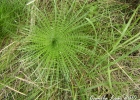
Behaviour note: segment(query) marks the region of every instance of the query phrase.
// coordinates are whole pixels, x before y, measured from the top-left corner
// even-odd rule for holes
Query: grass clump
[[[22,17],[22,13],[23,15],[25,1],[24,0],[18,1],[20,0],[14,1],[16,0],[9,0],[11,1],[7,0],[1,0],[0,3],[1,7],[0,5],[0,41],[4,40],[3,39],[3,38],[10,37],[14,35],[16,35],[16,30],[18,29],[19,21]]]

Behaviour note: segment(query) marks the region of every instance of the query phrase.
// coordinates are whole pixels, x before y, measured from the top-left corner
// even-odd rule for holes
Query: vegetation
[[[139,25],[140,17],[140,6],[138,1],[136,5],[132,2],[112,0],[40,0],[1,0],[0,3],[0,65],[0,99],[13,100],[89,100],[93,98],[103,98],[101,97],[110,98],[114,97],[136,96],[138,100],[140,97],[140,78],[139,80],[140,72],[140,23]]]

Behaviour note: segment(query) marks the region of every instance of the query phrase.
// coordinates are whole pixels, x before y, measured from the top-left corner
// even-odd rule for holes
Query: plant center
[[[57,45],[57,39],[55,38],[53,38],[51,42],[52,46],[52,47],[56,47]]]

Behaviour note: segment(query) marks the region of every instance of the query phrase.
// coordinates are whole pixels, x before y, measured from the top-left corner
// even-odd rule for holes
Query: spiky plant
[[[39,70],[39,75],[41,75],[41,77],[45,77],[44,81],[51,81],[54,85],[54,81],[59,87],[58,83],[63,79],[67,81],[68,82],[70,82],[72,73],[73,74],[77,74],[77,75],[82,73],[79,69],[82,67],[84,70],[87,66],[83,63],[86,63],[86,60],[83,60],[83,58],[88,58],[92,55],[92,51],[88,48],[91,48],[94,43],[93,41],[93,37],[89,35],[87,31],[86,32],[86,28],[90,26],[88,22],[85,18],[88,12],[84,12],[83,13],[86,2],[82,3],[84,4],[79,3],[79,4],[74,0],[73,0],[70,5],[68,0],[61,0],[61,2],[57,2],[57,0],[53,0],[55,1],[49,3],[53,5],[48,11],[43,12],[35,7],[35,4],[34,7],[34,17],[32,16],[31,26],[30,26],[24,30],[27,30],[23,32],[25,37],[21,40],[22,45],[20,49],[22,50],[22,57],[20,60],[22,64],[22,68],[27,69],[32,69],[34,70],[31,75],[33,75],[33,73],[37,73]],[[32,23],[34,19],[35,24],[32,24]]]

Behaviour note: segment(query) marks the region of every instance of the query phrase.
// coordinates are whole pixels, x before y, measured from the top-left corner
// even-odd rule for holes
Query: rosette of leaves
[[[65,2],[57,2],[54,0],[54,2],[51,2],[53,6],[52,7],[49,11],[43,11],[36,9],[34,14],[35,18],[35,23],[31,30],[29,27],[24,33],[25,37],[21,42],[22,45],[20,49],[22,50],[22,58],[20,59],[23,64],[22,65],[26,69],[30,68],[31,69],[33,68],[35,73],[35,71],[40,71],[38,70],[43,69],[45,70],[40,70],[45,74],[41,74],[47,77],[44,79],[48,79],[50,75],[51,77],[56,76],[58,76],[53,79],[57,80],[60,76],[63,76],[66,80],[70,80],[70,75],[73,73],[80,73],[80,67],[86,68],[87,66],[85,65],[86,59],[92,55],[92,51],[89,49],[92,44],[93,46],[93,41],[92,36],[87,33],[90,32],[86,29],[90,26],[88,22],[89,21],[86,21],[87,12],[83,12],[86,3],[83,3],[83,5],[77,5],[76,1],[74,1],[70,4],[69,5],[69,1]]]

